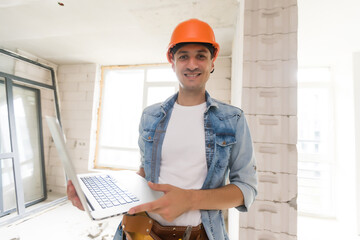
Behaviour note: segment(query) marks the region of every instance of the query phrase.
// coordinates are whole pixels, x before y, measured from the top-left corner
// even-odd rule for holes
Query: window
[[[334,121],[333,86],[332,85],[330,68],[323,68],[299,68],[298,77],[298,151],[299,155],[298,168],[298,204],[300,213],[309,213],[322,216],[334,216],[334,176],[333,172],[334,168]]]
[[[18,200],[18,195],[23,196],[25,205],[27,207],[46,199],[45,172],[43,149],[41,122],[41,113],[40,106],[41,101],[39,89],[24,86],[13,83],[13,79],[8,78],[7,80],[0,79],[0,161],[0,217],[7,215],[17,210]],[[19,164],[21,174],[19,179],[14,175],[15,161]],[[21,181],[23,191],[17,194],[16,181]],[[14,128],[9,127],[11,119],[14,121]],[[6,80],[11,89],[6,88]],[[12,144],[11,140],[12,138],[17,139]],[[7,97],[10,98],[11,104],[8,103]]]
[[[142,111],[145,107],[158,102],[162,102],[177,91],[178,87],[177,79],[172,69],[168,65],[160,66],[116,67],[102,67],[101,94],[101,101],[98,122],[97,143],[97,147],[95,163],[95,168],[105,168],[138,169],[140,164],[140,156],[138,146],[138,129]]]

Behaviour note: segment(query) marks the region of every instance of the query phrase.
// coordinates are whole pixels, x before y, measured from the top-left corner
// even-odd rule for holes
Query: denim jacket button
[[[149,135],[148,140],[151,140],[151,136],[150,137]]]
[[[222,141],[224,142],[221,144],[226,145],[226,141]]]

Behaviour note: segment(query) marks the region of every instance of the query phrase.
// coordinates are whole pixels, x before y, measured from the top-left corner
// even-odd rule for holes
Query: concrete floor
[[[21,220],[0,228],[0,232],[1,240],[34,240],[57,239],[62,240],[66,239],[70,240],[74,239],[79,240],[112,240],[117,227],[121,219],[121,216],[99,221],[93,221],[88,217],[86,213],[77,209],[68,201],[66,201],[58,205]]]
[[[88,217],[86,213],[75,208],[68,200],[62,203],[13,223],[6,226],[0,227],[0,240],[46,240],[50,239],[55,240],[74,240],[112,240],[117,227],[121,219],[121,216],[115,217],[100,221],[93,221]],[[299,216],[298,219],[298,240],[316,240],[320,239],[335,240],[341,239],[352,240],[360,240],[360,238],[354,231],[353,233],[342,227],[334,220]]]

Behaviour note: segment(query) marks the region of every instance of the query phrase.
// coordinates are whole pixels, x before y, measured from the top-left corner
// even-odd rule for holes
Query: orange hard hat
[[[176,44],[183,43],[209,43],[214,47],[213,60],[215,60],[219,52],[220,46],[215,40],[215,36],[213,31],[209,24],[206,23],[197,19],[190,19],[177,25],[172,34],[170,42],[168,46],[167,53],[167,60],[171,63],[173,57],[171,50]]]

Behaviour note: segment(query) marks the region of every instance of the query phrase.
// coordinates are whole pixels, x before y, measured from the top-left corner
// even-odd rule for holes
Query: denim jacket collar
[[[165,114],[166,113],[174,106],[174,105],[177,99],[179,93],[177,91],[177,93],[168,98],[165,102],[163,102],[161,106]],[[206,103],[207,108],[206,109],[205,113],[212,107],[218,108],[218,104],[212,99],[207,91],[205,91]]]

